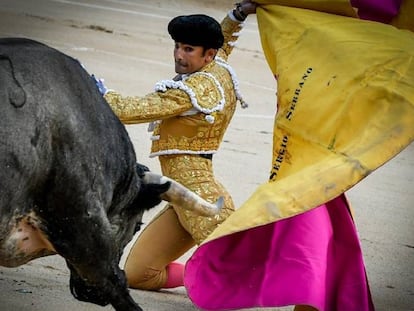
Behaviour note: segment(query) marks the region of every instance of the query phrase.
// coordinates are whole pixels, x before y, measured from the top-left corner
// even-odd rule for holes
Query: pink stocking
[[[185,265],[177,262],[171,262],[171,263],[167,265],[167,280],[163,288],[173,288],[177,287],[185,285],[184,284],[184,269]]]

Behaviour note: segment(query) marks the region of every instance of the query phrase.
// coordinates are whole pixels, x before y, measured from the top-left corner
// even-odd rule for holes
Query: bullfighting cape
[[[389,25],[314,10],[321,2],[320,10],[352,15],[355,11],[350,7],[348,1],[329,1],[331,6],[327,7],[325,1],[281,1],[293,6],[269,5],[258,7],[257,16],[263,50],[270,68],[277,81],[277,93],[278,111],[275,119],[273,145],[273,164],[270,175],[270,182],[260,185],[248,200],[213,233],[206,242],[221,236],[299,214],[330,200],[347,190],[396,155],[414,139],[414,33],[408,30],[401,30]],[[313,10],[294,7],[308,4]]]
[[[374,310],[367,281],[360,244],[344,192],[392,158],[414,140],[414,35],[413,31],[414,1],[388,0],[355,0],[351,3],[347,0],[256,0],[260,5],[257,9],[257,17],[262,47],[269,66],[277,81],[277,110],[274,127],[273,148],[273,161],[269,181],[259,186],[249,198],[197,248],[186,264],[185,285],[190,299],[202,310],[227,310],[254,307],[269,307],[299,304],[308,304],[325,311]]]

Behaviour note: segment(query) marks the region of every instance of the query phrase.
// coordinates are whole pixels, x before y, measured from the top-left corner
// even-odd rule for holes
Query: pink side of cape
[[[185,285],[189,296],[195,305],[204,310],[229,310],[258,307],[276,307],[301,304],[311,305],[322,311],[370,311],[374,310],[368,285],[360,244],[345,195],[341,195],[336,199],[300,215],[223,237],[200,246],[186,264],[185,277]]]
[[[403,0],[350,0],[351,4],[358,9],[358,14],[361,19],[370,20],[385,23],[390,23],[393,18],[398,15],[401,5]]]

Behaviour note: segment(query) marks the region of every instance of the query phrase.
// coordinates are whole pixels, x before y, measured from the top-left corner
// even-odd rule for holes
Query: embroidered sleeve
[[[121,121],[126,124],[141,123],[145,123],[168,118],[180,115],[189,110],[193,107],[190,97],[185,91],[178,89],[166,89],[163,91],[156,89],[156,92],[151,93],[143,97],[129,96],[124,97],[119,93],[112,91],[108,92],[104,97]]]
[[[226,60],[231,53],[234,47],[239,36],[241,31],[245,24],[242,22],[236,21],[230,18],[227,14],[226,17],[222,20],[221,24],[222,30],[224,37],[224,43],[222,47],[218,52],[218,56]]]

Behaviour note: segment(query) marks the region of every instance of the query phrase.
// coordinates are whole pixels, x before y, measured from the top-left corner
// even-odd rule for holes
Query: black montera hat
[[[201,46],[205,48],[211,48],[218,49],[223,45],[224,39],[220,24],[213,18],[209,16],[201,14],[193,14],[195,15],[177,16],[171,20],[168,25],[168,31],[174,41],[197,46]]]

